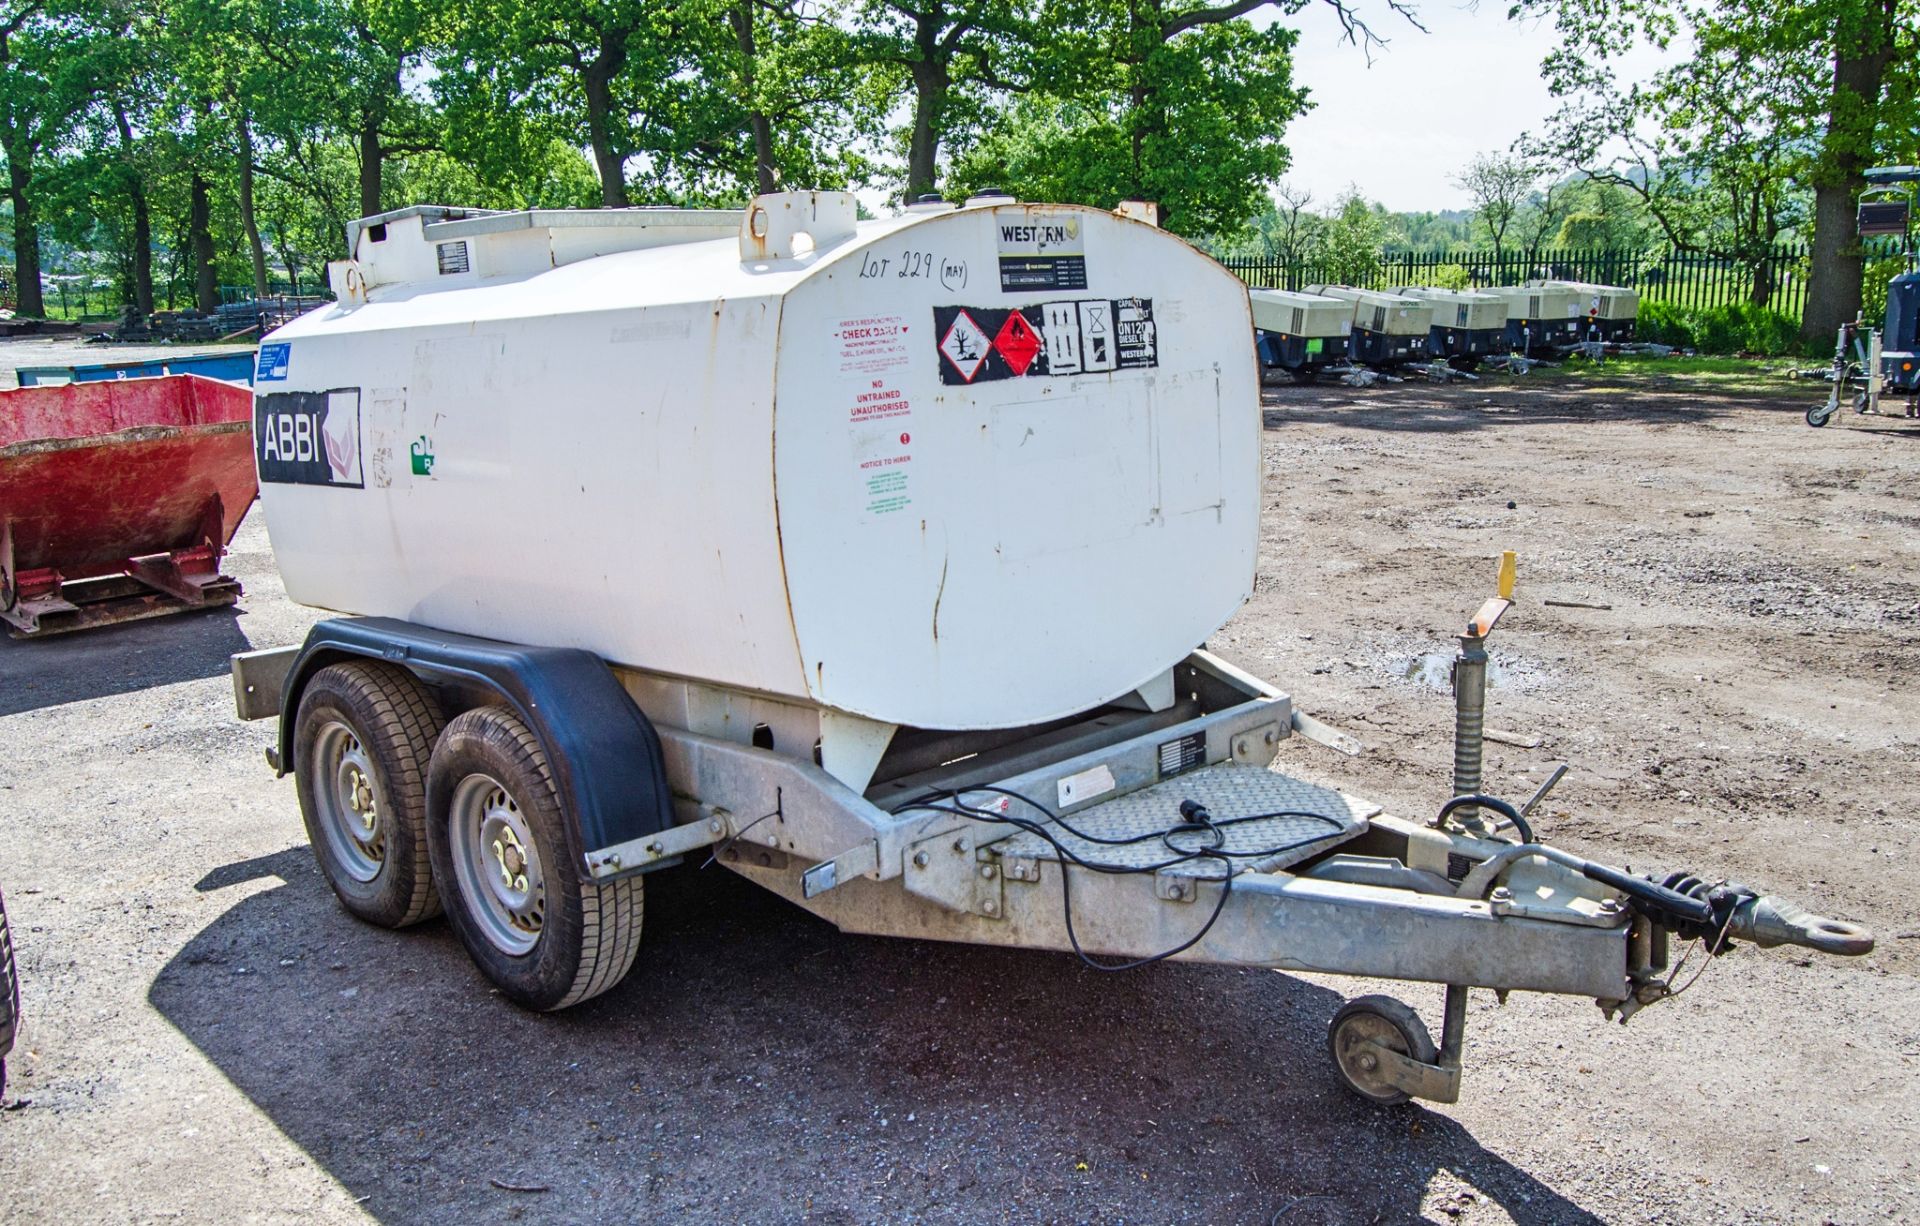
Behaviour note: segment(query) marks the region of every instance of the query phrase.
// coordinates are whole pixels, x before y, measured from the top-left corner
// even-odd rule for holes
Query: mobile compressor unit
[[[1472,371],[1485,358],[1507,352],[1507,302],[1496,294],[1416,286],[1393,288],[1393,293],[1427,302],[1432,311],[1427,338],[1427,350],[1435,360],[1444,360],[1457,369]]]
[[[1539,279],[1528,281],[1526,289],[1568,290],[1574,296],[1571,306],[1580,319],[1579,339],[1582,343],[1595,341],[1613,343],[1629,342],[1633,339],[1640,296],[1628,287],[1564,280]]]
[[[1286,370],[1298,383],[1312,383],[1324,367],[1346,363],[1350,351],[1353,305],[1345,299],[1313,294],[1257,287],[1248,291],[1255,330],[1256,351],[1263,368]]]
[[[1560,347],[1581,343],[1585,338],[1585,297],[1578,291],[1563,285],[1495,286],[1481,291],[1504,299],[1507,308],[1506,341],[1509,352],[1531,355],[1552,354]]]
[[[1398,294],[1338,285],[1308,285],[1307,293],[1344,299],[1351,304],[1351,356],[1355,362],[1377,367],[1388,367],[1424,360],[1427,355],[1427,338],[1433,314],[1432,306],[1427,302]]]
[[[349,913],[400,928],[443,911],[483,974],[521,1006],[554,1010],[608,991],[633,964],[648,872],[698,852],[848,931],[1070,952],[1107,970],[1172,958],[1448,984],[1441,1044],[1404,1003],[1363,996],[1335,1014],[1329,1044],[1347,1084],[1377,1101],[1456,1098],[1469,988],[1572,993],[1626,1014],[1667,994],[1670,935],[1864,952],[1872,937],[1733,885],[1637,876],[1538,843],[1522,809],[1480,792],[1476,751],[1462,751],[1453,798],[1419,821],[1271,767],[1286,736],[1348,744],[1267,684],[1197,647],[1242,605],[1254,585],[1261,499],[1260,396],[1246,289],[1227,270],[1135,213],[992,199],[861,223],[846,193],[761,195],[740,213],[655,210],[502,213],[415,207],[354,223],[332,303],[266,337],[256,389],[257,456],[268,528],[291,597],[352,615],[318,623],[301,646],[234,657],[238,713],[277,722],[270,763],[291,774],[319,866]],[[1460,673],[1469,679],[1501,608],[1496,600],[1477,616]]]

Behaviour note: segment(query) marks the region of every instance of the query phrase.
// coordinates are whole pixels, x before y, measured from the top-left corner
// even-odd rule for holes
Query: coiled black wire
[[[1303,817],[1326,822],[1338,833],[1346,828],[1341,821],[1316,811],[1287,809],[1219,820],[1194,801],[1182,802],[1181,819],[1164,829],[1122,838],[1107,838],[1082,831],[1028,796],[1004,787],[985,785],[960,790],[937,789],[891,809],[894,815],[912,811],[941,812],[985,822],[1008,825],[1038,836],[1052,847],[1061,862],[1062,899],[1065,927],[1073,952],[1087,967],[1104,972],[1127,971],[1171,958],[1199,944],[1221,916],[1232,891],[1235,859],[1257,859],[1277,855],[1300,845],[1296,842],[1257,850],[1233,851],[1225,849],[1226,830],[1234,826],[1280,817]],[[1222,866],[1220,898],[1206,921],[1191,939],[1157,954],[1118,963],[1102,962],[1083,951],[1074,928],[1069,862],[1092,871],[1114,875],[1147,874],[1199,859],[1217,860]],[[1125,866],[1097,863],[1081,858],[1045,827],[1048,822],[1077,839],[1100,846],[1130,846],[1158,839],[1173,855],[1167,860],[1147,865]],[[1044,823],[968,804],[963,797],[978,792],[1008,797],[1043,815]],[[1210,841],[1204,846],[1181,847],[1172,840],[1188,834],[1206,836]]]
[[[1453,797],[1442,806],[1434,822],[1435,827],[1443,826],[1450,815],[1457,809],[1468,806],[1489,808],[1501,814],[1521,837],[1521,842],[1527,844],[1534,843],[1534,835],[1529,822],[1511,803],[1491,795],[1475,793]]]

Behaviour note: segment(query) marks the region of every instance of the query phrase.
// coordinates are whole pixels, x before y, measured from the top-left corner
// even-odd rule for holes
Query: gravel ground
[[[235,722],[225,670],[229,652],[297,641],[316,614],[285,601],[257,515],[241,529],[230,568],[248,587],[242,607],[33,643],[0,641],[0,869],[24,975],[24,1023],[0,1120],[0,1218],[25,1222],[204,1220],[1279,1223],[1879,1222],[1920,1220],[1920,997],[1913,838],[1919,429],[1802,426],[1805,396],[1742,396],[1670,380],[1535,379],[1451,387],[1271,390],[1262,572],[1254,601],[1211,644],[1370,746],[1356,761],[1290,742],[1281,760],[1410,814],[1430,812],[1448,786],[1448,636],[1489,591],[1498,549],[1520,551],[1521,602],[1495,636],[1494,727],[1544,740],[1537,750],[1491,746],[1490,784],[1522,796],[1560,760],[1574,768],[1536,820],[1544,837],[1609,860],[1735,876],[1878,930],[1880,950],[1853,962],[1743,949],[1718,962],[1687,995],[1612,1026],[1586,1001],[1475,993],[1459,1105],[1372,1109],[1335,1083],[1323,1027],[1343,996],[1391,990],[1438,1023],[1439,989],[1182,965],[1102,977],[1062,957],[844,936],[722,871],[671,870],[649,880],[648,942],[623,986],[562,1016],[528,1016],[491,995],[441,921],[398,935],[349,921],[312,867],[291,789],[263,765],[264,727]]]

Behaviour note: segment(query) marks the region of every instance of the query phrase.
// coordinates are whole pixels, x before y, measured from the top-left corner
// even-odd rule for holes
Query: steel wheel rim
[[[529,824],[506,787],[487,774],[477,773],[464,778],[454,792],[450,811],[452,858],[462,897],[490,944],[515,957],[531,952],[540,939],[547,905],[543,864]]]
[[[386,856],[385,803],[376,785],[372,759],[355,730],[342,721],[327,721],[316,738],[312,763],[320,825],[333,858],[350,878],[362,884],[375,880],[384,865]]]
[[[1387,1080],[1377,1055],[1365,1045],[1368,1039],[1403,1055],[1410,1055],[1408,1040],[1388,1018],[1375,1014],[1360,1012],[1350,1016],[1341,1023],[1335,1041],[1335,1055],[1343,1073],[1354,1087],[1365,1096],[1382,1101],[1405,1096]]]

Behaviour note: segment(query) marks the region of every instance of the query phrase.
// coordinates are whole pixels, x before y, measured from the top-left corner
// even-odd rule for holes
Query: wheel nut
[[[1369,1052],[1361,1055],[1358,1060],[1360,1067],[1367,1072],[1377,1071],[1379,1062],[1376,1056]]]

